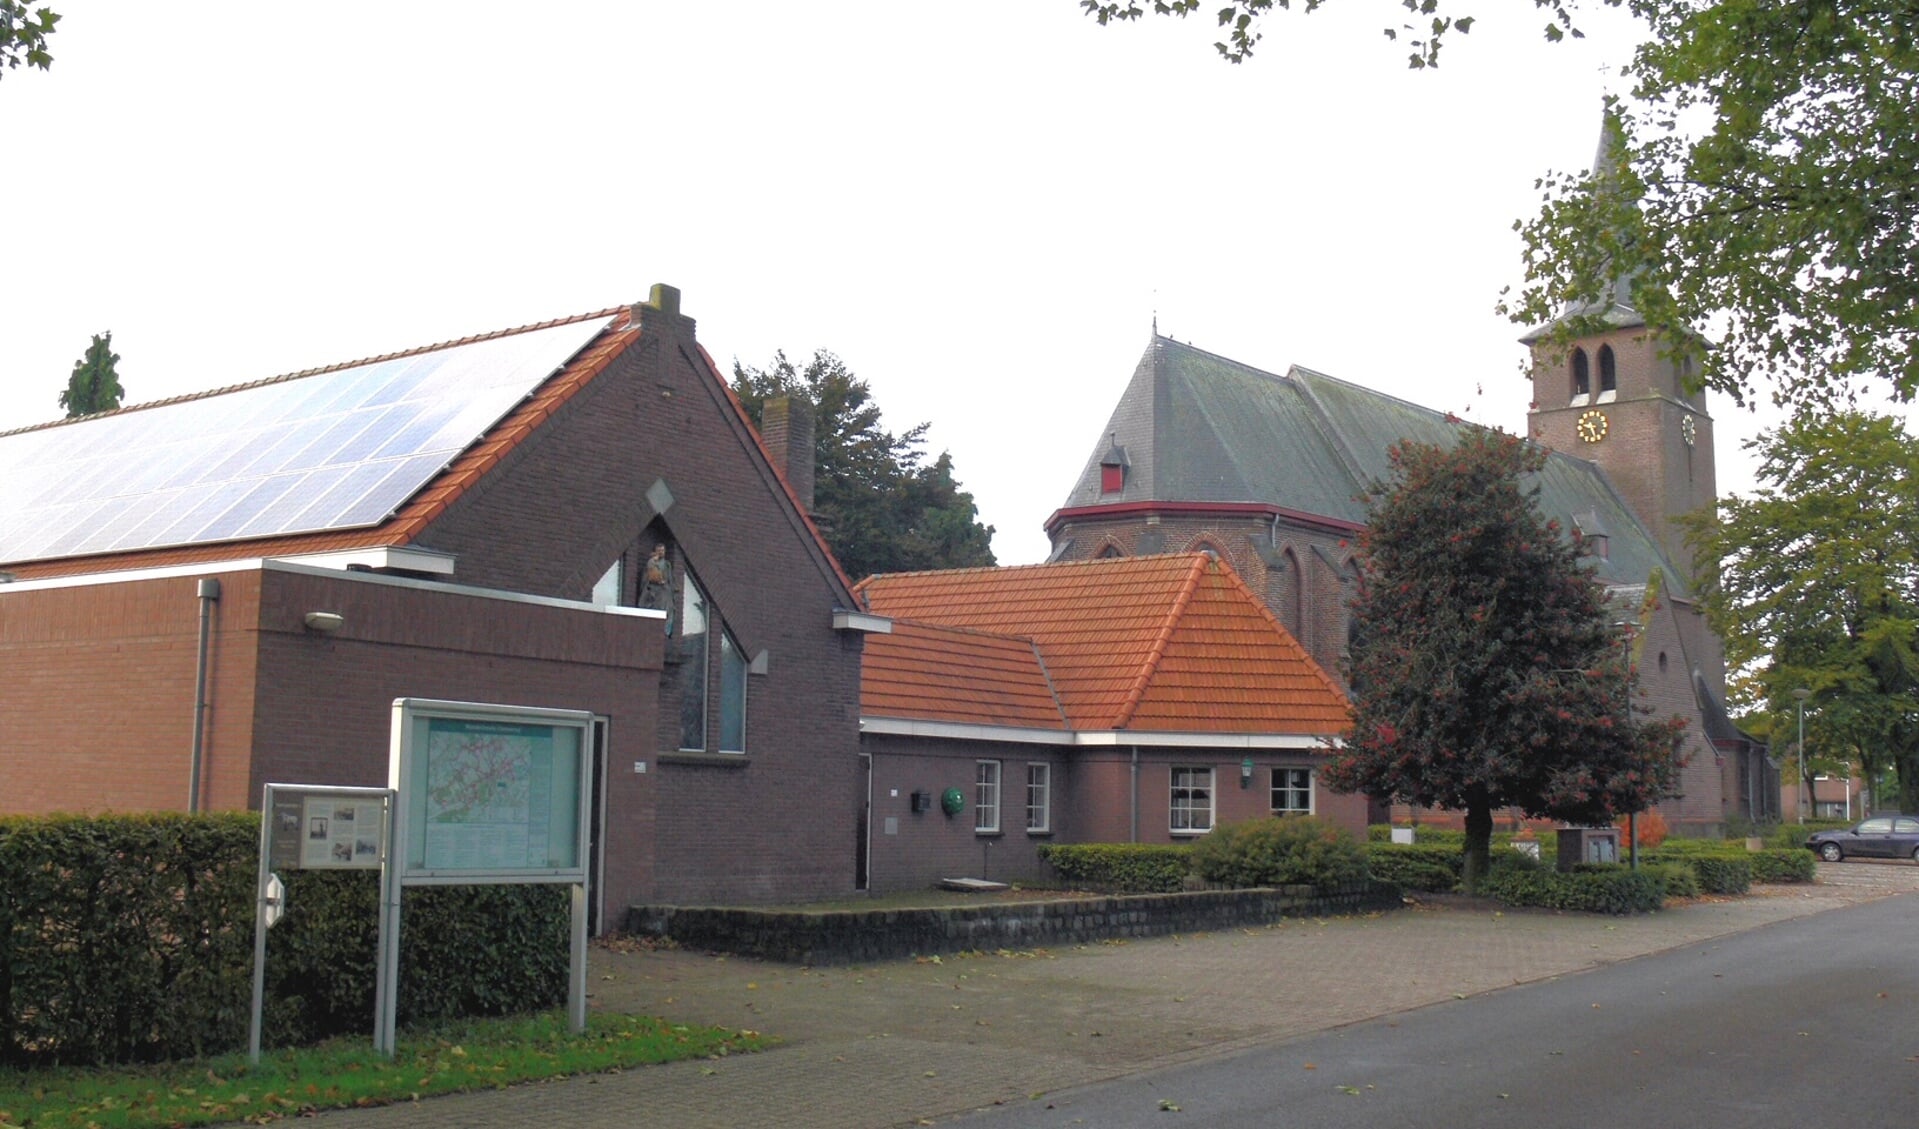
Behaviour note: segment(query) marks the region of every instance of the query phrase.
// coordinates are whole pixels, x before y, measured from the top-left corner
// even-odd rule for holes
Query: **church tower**
[[[1630,279],[1621,277],[1598,302],[1565,311],[1560,320],[1597,317],[1601,328],[1564,344],[1552,340],[1552,324],[1520,339],[1532,349],[1532,403],[1528,419],[1530,436],[1543,446],[1598,463],[1625,501],[1646,524],[1689,585],[1693,561],[1678,517],[1713,505],[1716,500],[1713,429],[1703,390],[1688,390],[1698,371],[1696,339],[1686,330],[1666,331],[1649,326],[1632,304]],[[1593,174],[1605,178],[1615,161],[1604,128]]]

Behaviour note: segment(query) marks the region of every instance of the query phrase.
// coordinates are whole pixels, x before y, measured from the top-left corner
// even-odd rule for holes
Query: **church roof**
[[[1401,440],[1451,446],[1460,426],[1476,426],[1446,414],[1296,365],[1279,376],[1155,334],[1066,501],[1063,512],[1117,504],[1239,503],[1258,505],[1355,526],[1365,523],[1365,505],[1359,498],[1371,482],[1389,479],[1388,447]],[[1542,513],[1570,532],[1576,514],[1607,530],[1606,554],[1592,561],[1607,584],[1639,584],[1656,569],[1665,571],[1674,594],[1683,594],[1675,569],[1596,463],[1552,451],[1535,479]],[[1126,449],[1132,463],[1119,493],[1103,493],[1100,459],[1115,441]]]
[[[895,619],[895,634],[868,636],[862,688],[862,714],[1057,727],[1060,714],[1073,730],[1337,735],[1346,726],[1346,697],[1228,565],[1206,554],[1193,553],[871,576],[856,591],[870,611]],[[1035,695],[1041,679],[1050,684],[1061,713],[1048,720]],[[1038,661],[1036,666],[1010,640],[1024,641]]]

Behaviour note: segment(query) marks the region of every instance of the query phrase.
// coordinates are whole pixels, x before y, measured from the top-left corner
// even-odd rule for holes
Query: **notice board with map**
[[[395,705],[394,746],[390,772],[400,807],[399,853],[402,881],[585,881],[590,713],[401,698]]]

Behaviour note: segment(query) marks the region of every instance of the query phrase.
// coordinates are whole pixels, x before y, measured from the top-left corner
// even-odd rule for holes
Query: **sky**
[[[0,431],[56,418],[67,376],[95,333],[111,330],[129,405],[644,299],[654,282],[677,286],[702,343],[723,369],[831,349],[865,380],[894,432],[927,421],[930,451],[949,451],[1005,565],[1044,559],[1043,522],[1066,498],[1157,325],[1162,334],[1276,373],[1294,363],[1511,431],[1522,431],[1528,393],[1518,328],[1493,311],[1503,288],[1522,281],[1516,221],[1537,209],[1537,177],[1591,162],[1603,96],[1629,54],[1637,27],[1610,8],[1584,15],[1587,39],[1549,45],[1530,5],[1490,5],[1429,71],[1414,72],[1380,30],[1404,14],[1397,0],[1349,0],[1311,14],[1275,13],[1254,58],[1236,67],[1217,58],[1210,18],[1098,27],[1072,0],[626,2],[162,5],[118,0],[48,0],[61,14],[50,69],[1,75]],[[1722,493],[1751,486],[1741,439],[1772,420],[1713,400]]]

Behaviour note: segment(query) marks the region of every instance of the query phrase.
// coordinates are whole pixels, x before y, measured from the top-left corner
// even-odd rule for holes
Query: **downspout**
[[[1130,835],[1129,842],[1139,843],[1139,765],[1138,746],[1134,744],[1131,748],[1130,773]]]
[[[195,706],[193,722],[189,798],[189,813],[199,813],[207,705],[208,657],[211,629],[212,606],[220,599],[221,585],[217,578],[203,578],[198,581],[197,596],[199,603],[196,680],[194,695]]]

